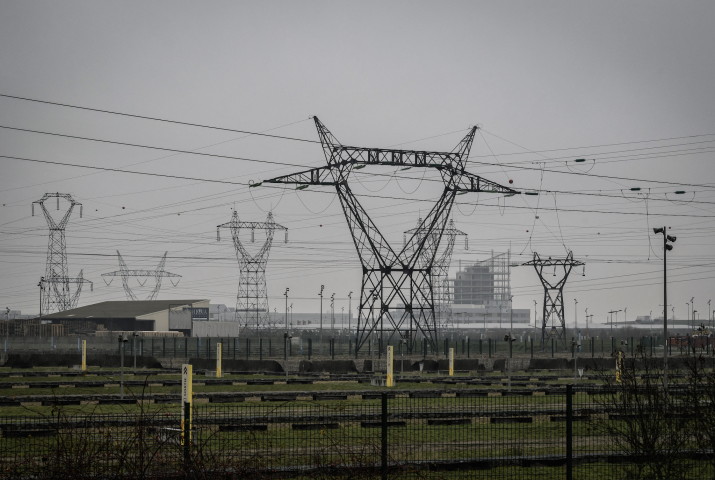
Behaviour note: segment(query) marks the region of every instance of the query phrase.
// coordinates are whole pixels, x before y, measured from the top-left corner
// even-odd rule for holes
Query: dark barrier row
[[[715,461],[712,449],[699,434],[708,432],[698,416],[712,411],[710,403],[679,399],[656,408],[649,402],[624,403],[620,397],[575,391],[569,385],[564,393],[540,398],[500,397],[403,398],[384,392],[358,403],[331,397],[299,402],[247,403],[238,405],[126,406],[135,410],[120,415],[66,414],[61,406],[49,416],[8,417],[0,423],[0,477],[9,478],[289,478],[524,478],[606,479],[617,478],[713,478]]]
[[[4,366],[12,368],[55,367],[70,367],[81,364],[81,354],[77,353],[60,353],[46,354],[38,353],[18,354],[10,353]],[[103,354],[87,353],[87,365],[96,366],[104,368],[120,367],[121,363],[121,356],[116,354]],[[161,363],[153,357],[149,356],[138,356],[136,359],[138,368],[162,368]],[[124,357],[125,367],[133,366],[134,358],[128,355]]]

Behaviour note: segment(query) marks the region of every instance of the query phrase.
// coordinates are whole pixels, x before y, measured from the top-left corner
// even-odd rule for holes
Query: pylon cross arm
[[[289,175],[278,177],[264,181],[264,183],[298,184],[305,185],[320,185],[333,186],[337,184],[334,180],[331,174],[331,167],[320,167]]]
[[[453,184],[446,187],[459,193],[473,192],[500,193],[508,195],[515,195],[521,193],[516,190],[496,183],[483,178],[468,172],[457,172],[452,169],[448,169],[448,173],[452,175],[453,180]]]
[[[358,165],[375,165],[409,167],[424,167],[441,168],[450,166],[454,162],[459,161],[461,154],[456,152],[435,152],[357,147],[338,145],[331,145],[327,147],[331,152],[330,165],[339,165],[351,164]]]
[[[105,277],[121,276],[144,277],[155,277],[159,276],[166,277],[176,277],[180,278],[182,276],[180,275],[162,271],[146,270],[121,270],[102,274],[101,276]]]
[[[280,230],[288,230],[287,228],[279,224],[263,222],[247,222],[239,221],[234,223],[232,222],[228,222],[217,226],[217,228],[229,228],[265,230],[279,229]]]

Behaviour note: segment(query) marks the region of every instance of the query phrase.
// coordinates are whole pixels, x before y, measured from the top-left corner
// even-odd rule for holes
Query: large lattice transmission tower
[[[448,226],[443,233],[443,237],[447,240],[443,248],[442,253],[438,255],[434,262],[434,266],[432,270],[432,276],[435,314],[436,318],[435,322],[438,332],[446,333],[451,332],[455,329],[452,309],[453,297],[448,276],[452,256],[457,236],[465,236],[465,242],[464,246],[466,251],[468,248],[468,238],[466,233],[455,228],[453,219],[450,219]],[[404,242],[406,245],[406,234],[420,234],[421,217],[417,222],[417,227],[405,232],[405,237]],[[432,235],[437,235],[433,231]]]
[[[548,338],[553,338],[562,344],[563,348],[567,350],[563,294],[564,287],[573,267],[586,265],[584,263],[573,259],[573,253],[569,251],[566,258],[553,258],[543,259],[535,252],[532,260],[523,264],[533,266],[544,288],[543,316],[541,340],[541,349],[544,349]],[[551,322],[551,327],[548,334],[546,329]]]
[[[147,300],[154,300],[158,295],[164,277],[168,277],[175,288],[181,279],[181,275],[171,273],[164,270],[166,261],[167,252],[166,251],[155,270],[144,270],[128,269],[119,251],[117,250],[118,259],[120,270],[102,274],[103,279],[106,277],[111,278],[108,283],[104,280],[108,287],[112,282],[113,277],[120,276],[122,279],[123,286],[128,300],[136,302],[137,298],[129,284],[129,278],[136,277],[140,286],[144,286],[148,278],[155,278],[155,286],[146,299]],[[138,279],[145,277],[144,284]],[[175,284],[173,278],[177,279]]]
[[[42,294],[41,313],[46,314],[64,311],[76,307],[84,283],[89,283],[92,291],[94,283],[83,278],[83,273],[81,269],[77,278],[69,278],[68,273],[68,266],[66,250],[65,229],[75,205],[80,207],[80,219],[82,215],[82,205],[74,200],[70,194],[52,193],[46,193],[41,199],[32,203],[32,215],[34,216],[36,203],[41,208],[49,228],[49,237],[45,275],[41,281]],[[71,204],[59,222],[55,221],[44,204],[52,198],[56,198],[56,209],[60,211],[60,199],[64,199]],[[70,285],[76,285],[76,290],[72,293]]]
[[[338,194],[362,267],[362,282],[358,321],[356,347],[358,351],[374,333],[389,332],[390,338],[397,331],[402,338],[415,340],[418,331],[429,341],[434,351],[438,351],[437,331],[435,320],[432,275],[438,247],[447,224],[456,194],[464,192],[491,192],[511,195],[519,192],[464,171],[477,127],[472,128],[452,152],[435,152],[354,147],[342,145],[318,119],[314,117],[327,165],[290,175],[269,179],[265,183],[297,184],[300,189],[310,185],[332,186]],[[392,248],[353,193],[348,183],[348,178],[354,168],[362,168],[369,165],[428,168],[439,170],[444,186],[443,193],[419,227],[420,234],[414,233],[399,252]],[[390,305],[400,302],[405,307],[398,319],[390,313]],[[415,343],[410,340],[408,350]]]
[[[275,223],[272,213],[269,213],[265,222],[243,222],[239,220],[237,213],[234,209],[230,222],[217,226],[217,241],[220,241],[220,228],[229,228],[231,232],[240,270],[239,286],[237,298],[236,319],[241,327],[248,329],[261,330],[270,326],[270,319],[265,272],[275,230],[284,230],[286,244],[288,240],[288,228]],[[251,242],[255,242],[255,230],[264,230],[266,234],[266,239],[258,254],[252,255],[248,252],[240,240],[239,235],[241,229],[250,229]]]

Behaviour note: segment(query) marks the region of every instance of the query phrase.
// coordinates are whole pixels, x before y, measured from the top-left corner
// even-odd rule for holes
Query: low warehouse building
[[[94,333],[96,331],[175,331],[190,336],[193,321],[200,320],[204,321],[208,320],[210,300],[206,299],[194,300],[159,300],[137,301],[108,301],[42,316],[42,324],[49,323],[63,325],[67,335]]]

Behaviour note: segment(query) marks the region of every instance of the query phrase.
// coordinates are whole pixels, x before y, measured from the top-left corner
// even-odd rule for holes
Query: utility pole
[[[696,320],[695,313],[699,312],[697,310],[693,310],[692,312],[692,316],[691,329],[694,330],[695,330]]]
[[[623,310],[621,310],[615,311],[617,310],[613,310],[608,312],[611,316],[610,318],[611,332],[613,332],[613,315],[615,312],[616,316],[616,324],[617,322],[617,313]]]
[[[624,313],[624,327],[627,327],[627,307],[623,309]]]
[[[40,289],[40,305],[39,324],[40,336],[41,338],[42,312],[42,295],[44,288],[44,276],[43,276],[38,284],[38,286]],[[9,307],[8,310],[8,321],[7,326],[9,329]]]
[[[349,321],[348,330],[348,334],[350,333],[351,329],[351,320],[352,316],[351,301],[352,291],[350,291],[348,295],[349,301],[349,313],[348,317]]]
[[[688,302],[686,302],[686,311],[687,309],[686,318],[686,327],[690,320],[690,303]]]
[[[334,298],[335,294],[334,292],[331,296],[331,336],[333,336],[334,338],[335,333],[334,322]]]
[[[509,369],[508,373],[509,377],[508,382],[508,391],[511,392],[511,383],[512,361],[512,352],[513,332],[513,295],[509,297],[510,305],[510,319],[509,342],[509,359],[508,361],[509,365]]]
[[[536,329],[538,317],[537,312],[537,302],[536,300],[532,301],[534,302],[535,310],[534,309],[535,314],[534,321],[534,339],[536,339]]]
[[[577,306],[578,302],[577,299],[574,299],[575,305],[575,331],[579,330],[578,329],[577,314]]]
[[[136,330],[133,333],[133,348],[134,364],[133,368],[135,376],[136,375],[137,369],[137,343],[136,341],[139,334]]]
[[[668,347],[667,324],[667,252],[673,249],[672,245],[668,244],[668,241],[672,242],[676,242],[676,237],[672,236],[666,234],[666,227],[653,228],[655,234],[663,234],[664,274],[663,290],[664,300],[663,320],[664,322],[664,363],[663,382],[664,388],[667,393],[667,381],[668,361],[667,357]]]
[[[319,341],[320,345],[319,350],[319,354],[322,355],[322,343],[323,321],[322,309],[323,305],[323,297],[324,285],[321,285],[319,296],[320,298],[320,308],[319,337]]]
[[[690,304],[691,306],[691,315],[693,322],[691,322],[691,329],[694,328],[695,311],[694,306],[694,297],[692,297],[691,300]]]
[[[10,308],[8,307],[6,307],[6,328],[5,351],[7,352],[8,340],[9,334],[8,336],[9,328],[9,318]]]
[[[289,288],[287,287],[284,293],[285,299],[285,306],[286,310],[285,319],[285,331],[288,332],[288,298]]]
[[[585,309],[586,327],[586,333],[588,336],[589,325],[589,321],[588,308]]]

